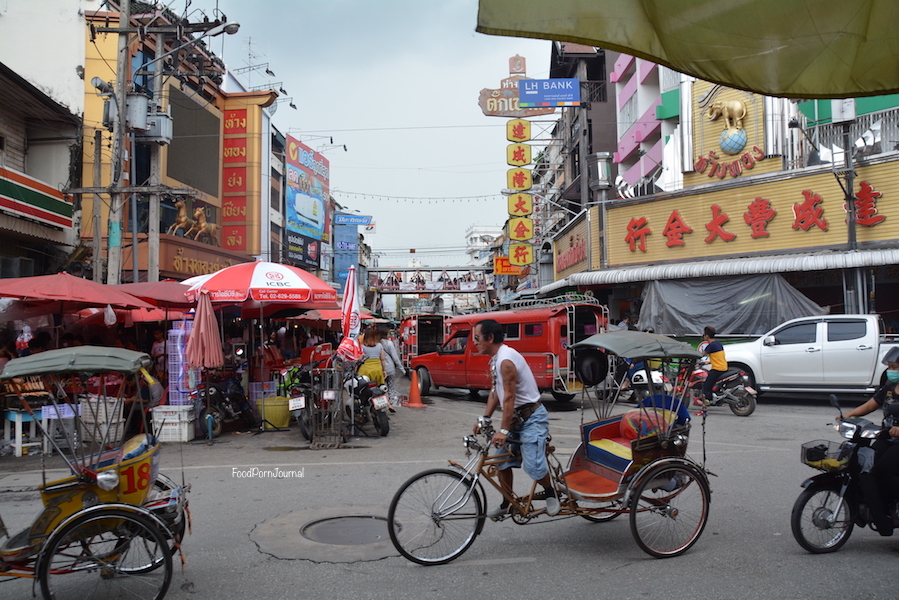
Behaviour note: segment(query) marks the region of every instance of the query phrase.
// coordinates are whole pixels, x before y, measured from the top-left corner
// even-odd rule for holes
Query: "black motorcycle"
[[[862,478],[858,458],[859,450],[869,446],[888,429],[861,417],[849,417],[831,425],[846,441],[841,443],[823,440],[816,440],[802,444],[801,461],[809,466],[825,472],[802,482],[804,490],[795,502],[791,516],[791,526],[794,537],[801,546],[812,553],[825,553],[837,551],[846,543],[855,525],[862,527],[869,526],[876,530],[870,511],[865,504]],[[839,409],[837,398],[831,394],[831,404]],[[895,506],[888,506],[891,512]]]
[[[236,421],[243,420],[249,428],[256,428],[259,424],[255,413],[249,403],[241,385],[234,377],[230,376],[220,381],[214,382],[202,382],[191,396],[194,400],[195,411],[203,437],[212,437],[218,437],[222,432],[224,424]]]
[[[367,377],[359,375],[352,375],[345,380],[344,389],[352,400],[352,429],[363,432],[361,427],[370,422],[381,437],[388,435],[390,425],[387,412],[389,404],[386,385],[380,385],[372,381]],[[350,409],[349,401],[346,408]]]

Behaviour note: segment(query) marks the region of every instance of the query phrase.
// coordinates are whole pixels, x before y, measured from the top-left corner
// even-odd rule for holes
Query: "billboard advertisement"
[[[335,223],[333,235],[334,271],[334,281],[344,286],[350,265],[358,267],[359,252],[358,247],[359,236],[358,233],[358,225],[352,224],[339,224]]]
[[[287,164],[286,169],[286,213],[288,234],[293,233],[317,240],[328,239],[329,229],[329,161],[324,157],[288,134],[286,149]]]
[[[320,266],[321,254],[320,249],[322,241],[288,230],[287,235],[288,248],[287,255],[288,259],[292,264],[296,264],[306,269],[312,268],[317,270]]]

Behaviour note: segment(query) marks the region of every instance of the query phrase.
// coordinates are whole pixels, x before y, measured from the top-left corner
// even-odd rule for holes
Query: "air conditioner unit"
[[[34,275],[34,260],[29,258],[19,257],[0,257],[0,278],[10,278],[29,277]]]

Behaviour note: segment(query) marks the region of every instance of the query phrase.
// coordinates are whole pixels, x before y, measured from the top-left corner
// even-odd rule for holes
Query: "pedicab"
[[[48,482],[46,468],[39,491],[44,507],[30,526],[11,536],[0,519],[0,576],[33,578],[46,599],[87,598],[95,600],[125,597],[163,599],[171,581],[173,552],[178,552],[188,517],[186,496],[190,486],[178,484],[158,472],[161,444],[149,431],[144,402],[128,401],[140,394],[141,378],[147,383],[151,403],[162,397],[162,387],[147,371],[153,361],[147,354],[116,348],[86,346],[48,351],[7,362],[0,376],[16,409],[26,411],[41,426],[42,434],[64,459],[71,475]],[[142,421],[141,432],[126,439],[128,417]],[[46,420],[46,411],[64,419]]]
[[[449,460],[450,468],[432,469],[415,475],[398,489],[388,509],[388,530],[394,546],[405,558],[423,565],[445,564],[463,554],[483,530],[488,512],[484,481],[510,503],[506,517],[519,525],[573,517],[600,523],[628,514],[632,534],[640,548],[655,558],[673,557],[684,553],[700,538],[708,518],[711,492],[706,469],[686,455],[690,429],[690,415],[684,394],[675,395],[673,382],[682,366],[691,365],[701,356],[692,346],[660,335],[629,330],[597,334],[575,344],[578,379],[584,384],[583,397],[594,411],[588,423],[583,415],[578,446],[571,455],[566,468],[562,466],[551,443],[547,443],[547,461],[553,486],[562,507],[556,516],[549,516],[540,502],[544,493],[533,481],[527,494],[506,494],[499,483],[498,465],[512,456],[508,449],[500,454],[491,453],[492,426],[482,420],[480,434],[464,436],[463,442],[470,459],[464,464]],[[619,358],[642,359],[664,374],[662,386],[650,381],[651,393],[629,411],[616,410],[623,379],[614,372]]]

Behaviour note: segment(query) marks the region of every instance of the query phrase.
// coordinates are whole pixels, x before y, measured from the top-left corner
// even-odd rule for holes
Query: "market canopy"
[[[592,348],[605,350],[621,357],[633,359],[650,358],[688,358],[697,359],[701,357],[700,353],[687,343],[678,341],[662,335],[636,331],[620,330],[593,335],[581,341],[571,345],[571,348]]]
[[[150,368],[154,361],[145,353],[111,347],[89,346],[79,346],[46,351],[21,358],[11,359],[0,373],[0,380],[37,375],[84,372],[89,373],[134,373],[143,368]]]
[[[496,35],[547,39],[591,45],[643,58],[704,80],[772,96],[799,98],[844,98],[899,93],[899,3],[887,0],[555,0],[551,2],[531,0],[479,0],[477,32]]]

